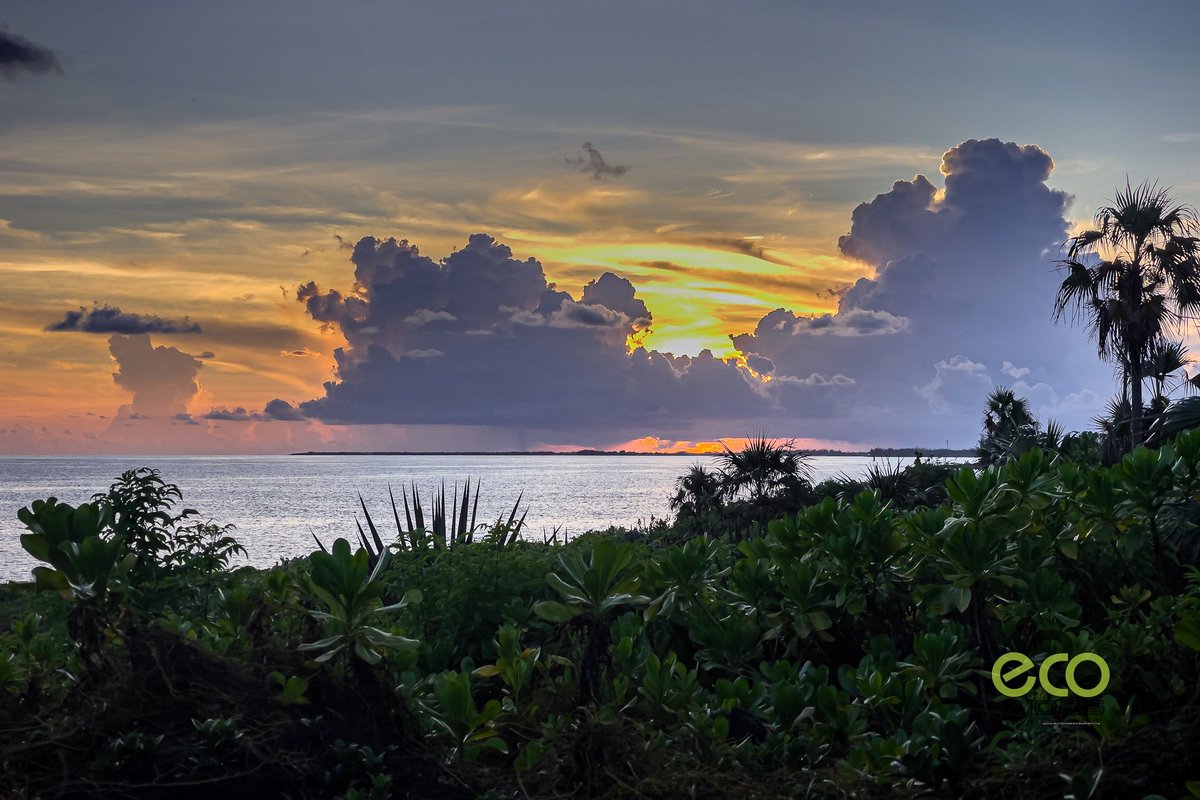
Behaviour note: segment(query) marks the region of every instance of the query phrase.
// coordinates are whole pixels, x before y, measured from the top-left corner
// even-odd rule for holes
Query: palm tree
[[[1149,405],[1159,414],[1170,403],[1169,396],[1175,390],[1189,385],[1186,374],[1181,378],[1176,378],[1191,362],[1184,342],[1164,340],[1151,354],[1145,365],[1145,373],[1153,382],[1153,394]]]
[[[746,489],[750,500],[757,504],[769,497],[777,488],[793,481],[808,481],[810,472],[806,457],[795,453],[793,440],[777,443],[762,433],[749,440],[743,449],[735,451],[726,446],[719,458],[723,493],[732,498]]]
[[[1128,399],[1116,396],[1107,403],[1105,413],[1093,418],[1093,423],[1099,433],[1099,457],[1102,463],[1109,465],[1119,462],[1132,448],[1132,444],[1130,423],[1132,414]]]
[[[1130,402],[1130,446],[1135,447],[1144,440],[1143,380],[1149,376],[1149,361],[1200,308],[1200,227],[1194,207],[1177,204],[1167,191],[1147,182],[1135,187],[1128,185],[1117,193],[1114,203],[1097,211],[1094,227],[1069,239],[1066,258],[1061,261],[1067,272],[1057,292],[1054,316],[1057,321],[1070,309],[1074,318],[1081,319],[1096,340],[1100,358],[1117,363],[1122,376],[1122,397]]]
[[[681,515],[700,516],[711,511],[718,511],[721,506],[721,476],[699,464],[693,464],[688,472],[676,480],[676,493],[670,500],[670,509]]]
[[[1017,397],[1012,390],[1005,387],[996,387],[989,395],[984,414],[984,428],[976,450],[981,466],[997,465],[1021,456],[1035,448],[1052,455],[1062,453],[1066,440],[1066,434],[1061,424],[1053,420],[1048,420],[1043,428],[1029,408],[1028,399]]]
[[[976,451],[982,464],[987,465],[999,463],[1005,460],[1020,448],[1021,444],[1037,437],[1038,423],[1030,410],[1027,399],[1016,396],[1013,390],[1005,387],[997,387],[988,395],[983,420],[983,431]]]

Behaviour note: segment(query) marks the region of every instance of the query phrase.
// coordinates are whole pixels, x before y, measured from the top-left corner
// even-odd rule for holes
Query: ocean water
[[[141,466],[158,468],[164,479],[181,487],[184,507],[196,508],[204,519],[236,525],[235,537],[248,549],[247,562],[264,567],[314,550],[313,533],[328,545],[339,535],[355,541],[360,492],[384,537],[394,530],[387,487],[394,487],[399,503],[400,488],[415,480],[428,513],[430,493],[445,480],[448,490],[468,477],[480,483],[479,520],[488,522],[507,515],[523,490],[522,512],[527,508],[526,535],[536,538],[557,528],[570,535],[615,525],[630,526],[669,516],[668,502],[676,479],[694,463],[712,464],[712,458],[701,456],[403,456],[56,457],[0,458],[0,581],[28,580],[35,561],[20,548],[17,509],[50,495],[75,505],[106,489],[122,471]],[[841,474],[861,476],[874,459],[866,457],[839,456],[811,458],[810,465],[817,480]]]

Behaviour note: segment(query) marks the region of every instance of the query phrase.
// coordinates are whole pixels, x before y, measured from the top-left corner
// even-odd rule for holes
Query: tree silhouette
[[[1195,208],[1176,203],[1167,191],[1147,182],[1133,188],[1128,183],[1111,205],[1100,209],[1095,216],[1095,227],[1069,239],[1066,258],[1061,261],[1067,273],[1057,292],[1054,316],[1057,321],[1070,311],[1074,319],[1082,320],[1096,342],[1100,358],[1117,363],[1122,379],[1122,398],[1129,400],[1131,448],[1144,441],[1143,380],[1151,376],[1150,365],[1200,307],[1200,261],[1198,257],[1198,223]]]
[[[752,502],[759,504],[791,479],[807,480],[810,474],[806,458],[794,452],[792,439],[782,443],[777,443],[762,433],[749,440],[743,449],[735,451],[727,447],[719,457],[722,487],[728,497],[733,498],[745,491]]]

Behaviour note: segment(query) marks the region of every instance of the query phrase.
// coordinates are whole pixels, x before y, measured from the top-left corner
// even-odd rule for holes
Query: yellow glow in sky
[[[863,273],[863,265],[846,260],[822,258],[812,267],[810,254],[766,252],[778,263],[742,253],[688,245],[649,243],[596,244],[584,243],[539,248],[549,278],[577,296],[583,284],[608,270],[630,280],[653,315],[653,331],[644,343],[650,348],[693,356],[705,348],[720,356],[734,355],[729,335],[751,331],[755,321],[774,308],[786,307],[800,313],[828,313],[836,308],[836,299],[824,291]]]

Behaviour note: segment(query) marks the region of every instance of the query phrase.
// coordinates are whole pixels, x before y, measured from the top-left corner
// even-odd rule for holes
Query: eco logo
[[[1008,697],[1021,697],[1027,694],[1037,681],[1046,693],[1054,697],[1065,698],[1072,694],[1085,698],[1095,697],[1106,689],[1110,680],[1110,670],[1104,659],[1095,653],[1085,652],[1072,657],[1065,653],[1055,653],[1042,660],[1036,679],[1033,675],[1027,675],[1022,683],[1017,680],[1034,668],[1034,661],[1022,653],[1009,652],[1000,656],[994,664],[991,671],[993,683],[1000,693]],[[1088,687],[1081,686],[1077,679],[1077,669],[1084,663],[1093,663],[1098,670],[1098,677],[1094,686]],[[1054,684],[1050,678],[1051,667],[1066,661],[1065,678],[1066,688]]]

